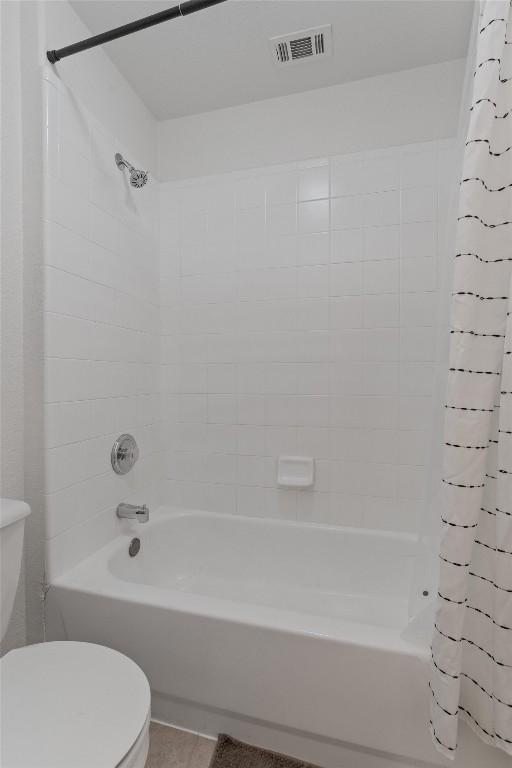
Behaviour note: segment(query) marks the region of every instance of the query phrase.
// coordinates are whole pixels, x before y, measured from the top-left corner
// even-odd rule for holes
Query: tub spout
[[[120,503],[117,508],[116,513],[118,518],[127,519],[134,519],[141,523],[149,522],[149,508],[145,505],[140,506],[124,503]]]

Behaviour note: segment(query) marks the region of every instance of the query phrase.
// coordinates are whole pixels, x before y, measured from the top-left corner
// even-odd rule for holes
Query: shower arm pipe
[[[53,64],[66,57],[128,35],[172,19],[182,17],[218,4],[227,0],[186,0],[172,7],[110,30],[56,50],[50,50],[46,52],[48,61]]]

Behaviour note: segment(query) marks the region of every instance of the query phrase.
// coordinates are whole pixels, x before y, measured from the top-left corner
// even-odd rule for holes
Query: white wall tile
[[[238,485],[245,486],[250,486],[263,487],[265,478],[265,471],[264,460],[262,456],[248,455],[238,455],[237,460],[237,473],[236,480]]]
[[[364,197],[364,221],[366,225],[375,226],[393,225],[400,223],[400,195],[399,191],[387,191],[366,195]]]
[[[361,429],[339,428],[330,428],[330,455],[332,459],[340,459],[346,461],[364,461],[366,442],[366,432]]]
[[[245,425],[263,425],[265,422],[265,401],[263,396],[255,395],[242,395],[237,398],[237,418],[238,424]]]
[[[431,421],[433,416],[433,407],[431,398],[418,396],[416,397],[401,397],[400,402],[400,414],[399,423],[401,429],[412,430],[428,430]]]
[[[298,269],[297,274],[297,295],[300,297],[327,297],[329,284],[329,270],[328,266],[312,266]]]
[[[363,304],[364,326],[368,328],[375,327],[393,327],[399,325],[400,315],[400,298],[398,294],[377,294],[364,295],[363,300]]]
[[[400,252],[400,227],[397,225],[387,225],[389,226],[367,227],[364,233],[364,257],[366,260],[395,259],[399,258]]]
[[[299,426],[296,432],[296,439],[297,451],[299,455],[309,456],[327,459],[330,455],[330,449],[329,434],[330,430],[324,427],[312,426],[314,427],[305,427]]]
[[[393,190],[398,190],[400,187],[400,159],[398,153],[393,153],[392,155],[379,157],[375,156],[370,157],[365,161],[363,171],[364,187],[364,191],[374,193]]]
[[[168,226],[163,242],[162,314],[165,406],[173,455],[192,454],[192,459],[169,459],[167,474],[170,480],[176,463],[179,479],[170,487],[175,500],[188,506],[207,506],[245,514],[414,531],[424,492],[438,356],[437,275],[438,242],[437,201],[437,143],[338,157],[162,186],[162,197],[182,215],[181,235]],[[302,493],[276,488],[276,459],[285,453],[315,457],[316,479],[314,491]],[[103,348],[122,357],[131,349],[147,354],[135,336],[122,339],[107,333]],[[69,372],[52,362],[51,390],[73,387],[74,369]],[[75,270],[82,275],[90,257],[81,243],[73,244]],[[54,265],[65,269],[67,242],[55,238]],[[76,303],[86,320],[97,294],[94,288],[84,305]],[[61,420],[55,417],[54,440],[67,437]],[[68,342],[64,331],[54,339],[64,349]]]
[[[226,424],[210,424],[207,425],[206,442],[203,444],[210,453],[216,453],[237,454],[237,430],[236,425]]]
[[[357,328],[363,327],[363,297],[358,295],[353,296],[345,296],[329,299],[329,321],[331,329]]]
[[[329,367],[327,363],[300,363],[295,366],[296,370],[296,392],[300,395],[327,395],[329,390]]]
[[[363,331],[363,356],[366,361],[373,362],[381,362],[398,361],[400,357],[400,331],[396,328],[373,328]]]
[[[207,399],[207,419],[209,423],[230,424],[235,424],[237,419],[237,401],[236,396],[232,395],[214,394],[208,394]]]
[[[405,465],[413,465],[424,466],[428,458],[428,452],[430,448],[428,438],[428,433],[425,431],[401,431],[399,437],[399,455],[398,459],[400,464]]]
[[[355,196],[349,196],[333,199],[331,202],[331,226],[335,229],[351,229],[359,227],[363,224],[363,196],[359,195]]]
[[[331,296],[339,296],[358,295],[362,293],[363,285],[363,266],[359,263],[345,263],[343,264],[332,264],[329,268],[329,288]]]
[[[363,262],[362,269],[364,293],[369,294],[398,293],[400,288],[400,277],[399,268],[400,264],[398,260],[383,260],[385,261]]]
[[[297,274],[295,268],[279,268],[281,269],[258,270],[251,272],[242,272],[238,273],[238,297],[242,300],[255,300],[274,299],[278,298],[282,299],[292,297],[296,295],[296,284]]]
[[[331,263],[360,261],[363,257],[364,245],[364,231],[361,227],[356,229],[345,229],[334,231],[332,235]]]
[[[295,327],[299,330],[309,330],[314,331],[327,330],[329,326],[329,303],[327,297],[305,297],[297,300],[295,304],[296,310]]]
[[[237,496],[237,511],[239,514],[246,515],[253,517],[264,517],[266,514],[266,489],[253,487],[237,486],[236,490]]]
[[[239,242],[259,240],[262,241],[265,229],[265,211],[260,208],[250,208],[238,211],[236,219],[236,234]]]
[[[265,429],[263,426],[247,425],[239,425],[237,428],[237,452],[241,455],[246,455],[263,456],[265,452]]]
[[[398,395],[400,391],[400,367],[398,363],[394,361],[390,362],[366,362],[363,367],[362,372],[362,379],[361,392],[366,395],[376,395],[391,396]]]
[[[270,234],[285,235],[293,234],[297,229],[297,208],[296,204],[285,204],[281,205],[274,205],[269,208],[267,218],[267,227]],[[307,229],[301,231],[312,231]]]
[[[84,81],[67,87],[61,82],[47,89],[47,158],[44,181],[46,201],[45,220],[44,328],[45,408],[45,500],[48,574],[53,577],[111,539],[120,528],[114,512],[119,499],[155,504],[159,498],[161,475],[159,386],[161,380],[177,392],[178,382],[184,392],[172,407],[173,417],[193,416],[202,422],[207,411],[202,412],[190,391],[198,387],[198,370],[177,370],[175,357],[159,377],[160,347],[157,233],[158,189],[153,178],[144,190],[131,191],[113,164],[113,152],[120,148],[143,167],[154,167],[155,123],[132,92],[123,87],[122,77],[105,61],[105,78],[110,96],[116,93],[116,117],[100,108],[103,123],[99,123],[88,107],[104,97],[104,88],[96,80],[90,93]],[[133,432],[140,446],[140,459],[128,482],[114,478],[108,454],[115,437],[122,432]],[[64,3],[59,8],[64,29],[74,14]],[[125,129],[117,115],[130,113]],[[114,137],[113,122],[123,135]],[[174,346],[167,344],[168,362]]]
[[[330,344],[330,359],[334,361],[341,361],[348,363],[354,361],[362,361],[364,358],[364,331],[357,329],[349,329],[347,330],[332,331],[329,338]]]
[[[262,255],[262,266],[275,267],[288,267],[302,263],[299,257],[299,243],[303,239],[294,234],[288,235],[276,235],[268,234],[266,242],[266,248]],[[250,269],[251,262],[250,260],[244,266]],[[313,261],[312,262],[306,261],[306,263],[321,263]],[[310,255],[314,258],[314,252]]]
[[[426,473],[424,467],[415,467],[403,466],[398,469],[398,497],[402,499],[420,500],[425,498],[426,488]]]
[[[296,171],[287,171],[270,175],[266,180],[266,187],[267,201],[269,205],[277,205],[287,203],[295,203],[297,199],[297,192],[298,176]]]
[[[425,292],[415,293],[403,293],[400,297],[400,323],[404,326],[424,326],[437,325],[439,321],[437,313],[438,301],[438,296],[437,292]]]
[[[227,302],[236,300],[236,282],[234,274],[227,274],[211,275],[185,276],[181,278],[181,299],[183,303],[196,304],[204,303]]]
[[[284,519],[294,520],[297,516],[297,494],[293,491],[286,491],[278,489],[268,488],[265,493],[266,507],[265,505],[266,516]]]
[[[237,207],[241,210],[257,207],[263,207],[265,204],[265,179],[261,176],[251,176],[247,178],[239,180],[236,185],[236,201]]]
[[[405,396],[429,396],[433,393],[435,381],[435,367],[430,363],[403,363],[400,367],[400,393]]]
[[[426,222],[416,222],[403,224],[401,228],[401,255],[405,258],[428,258],[435,257],[437,245],[437,229],[436,222],[432,221]]]
[[[184,422],[205,422],[207,419],[207,396],[198,394],[183,394],[176,397],[177,409],[177,421]]]
[[[271,425],[265,426],[265,454],[275,458],[279,456],[288,454],[292,455],[297,453],[297,428],[293,426]],[[272,475],[277,471],[276,466],[273,460],[270,466],[270,471]]]
[[[418,188],[405,189],[402,191],[401,214],[403,223],[413,222],[434,221],[436,212],[436,193],[434,188],[430,187],[420,187]]]
[[[364,162],[362,158],[352,160],[341,157],[333,159],[332,164],[331,193],[332,197],[336,197],[361,194],[364,190],[364,178],[363,174],[364,166]]]
[[[329,233],[323,233],[302,234],[295,245],[296,251],[296,263],[301,266],[327,264],[329,260],[329,252],[330,244]]]
[[[353,363],[349,366],[343,363],[337,362],[332,362],[329,367],[329,391],[331,396],[346,395],[355,395],[359,394],[363,391],[364,369],[363,363]],[[331,419],[336,410],[334,406],[339,405],[331,403]]]
[[[329,229],[329,199],[323,200],[314,200],[299,203],[298,210],[298,228],[300,233],[309,233],[322,232]]]
[[[405,362],[419,361],[417,362],[431,361],[435,361],[435,333],[433,328],[427,327],[409,327],[400,329],[400,341],[401,359]]]
[[[436,287],[437,273],[437,267],[435,259],[419,258],[421,259],[403,259],[400,263],[400,273],[401,289],[404,293],[411,292],[434,291]]]
[[[297,365],[290,363],[285,363],[278,362],[268,364],[264,366],[264,378],[262,390],[267,394],[295,394],[297,390]]]
[[[326,164],[320,166],[304,169],[299,173],[298,194],[299,201],[304,201],[324,199],[329,198],[329,166]]]

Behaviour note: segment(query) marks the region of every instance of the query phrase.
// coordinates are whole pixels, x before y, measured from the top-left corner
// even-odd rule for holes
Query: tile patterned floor
[[[145,768],[208,768],[212,756],[215,748],[216,741],[195,734],[152,722],[150,728],[150,746],[149,753]]]

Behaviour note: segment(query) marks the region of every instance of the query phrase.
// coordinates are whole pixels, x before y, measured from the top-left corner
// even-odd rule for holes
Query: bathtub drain
[[[137,555],[140,549],[140,539],[138,538],[133,538],[130,543],[129,548],[129,553],[130,557],[133,557]]]

